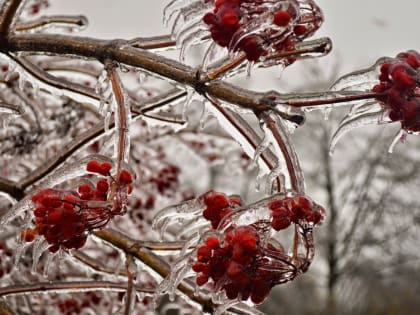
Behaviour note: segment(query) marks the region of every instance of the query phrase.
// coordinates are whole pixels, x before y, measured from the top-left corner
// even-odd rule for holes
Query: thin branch
[[[126,262],[127,282],[127,288],[126,293],[125,308],[124,315],[130,315],[132,307],[132,303],[134,303],[133,297],[133,293],[135,276],[135,270],[134,272],[131,270],[132,266],[135,266],[134,260],[132,256],[133,255],[126,255]]]
[[[351,95],[347,95],[339,97],[336,96],[337,92],[326,92],[321,95],[316,95],[316,97],[323,96],[324,98],[317,99],[313,100],[302,100],[280,101],[281,104],[290,106],[295,107],[312,107],[332,104],[341,103],[347,103],[359,100],[362,100],[376,98],[382,95],[381,93],[371,92],[360,93]],[[305,98],[305,95],[300,94]],[[334,97],[329,98],[330,95]]]
[[[0,191],[6,193],[15,199],[18,200],[22,199],[24,196],[24,189],[22,189],[20,185],[13,181],[3,178],[0,177]]]
[[[109,229],[102,229],[93,233],[98,237],[129,254],[138,259],[148,266],[163,278],[166,278],[170,273],[170,267],[156,255],[142,248],[133,240],[119,232]],[[193,288],[181,283],[178,287],[179,290],[187,296],[187,297],[203,306],[203,311],[212,313],[214,306],[210,299],[205,298],[201,295],[196,295]]]
[[[96,93],[94,89],[89,87],[62,79],[52,75],[45,71],[28,60],[23,58],[12,56],[14,55],[8,55],[17,63],[32,76],[37,80],[52,87],[57,89],[59,91],[66,90],[81,96],[85,96],[89,102],[89,100],[99,101],[99,97]],[[73,97],[77,100],[79,97]]]
[[[0,108],[6,109],[12,113],[23,115],[24,113],[24,111],[22,107],[17,105],[12,104],[0,101]],[[3,110],[0,110],[0,114],[2,111]]]
[[[86,17],[81,15],[75,16],[71,16],[57,15],[55,16],[42,16],[35,20],[18,24],[16,27],[16,31],[28,31],[47,26],[62,25],[73,27],[83,27],[87,26],[88,22]]]
[[[104,123],[102,122],[97,123],[97,124],[78,136],[77,138],[66,145],[58,152],[47,161],[43,165],[36,169],[27,176],[21,181],[19,186],[24,190],[36,182],[41,179],[47,174],[63,163],[63,162],[75,152],[84,145],[92,141],[97,137],[104,133]],[[114,122],[110,122],[110,126],[112,126]]]
[[[245,61],[246,59],[246,54],[242,53],[244,54],[241,54],[237,57],[224,64],[216,69],[213,70],[204,76],[204,80],[206,81],[210,81],[215,79],[221,75],[235,68]]]
[[[8,1],[3,1],[0,8],[0,41],[5,41],[11,30],[11,27],[17,11],[23,0],[6,0]]]
[[[116,172],[117,180],[118,182],[121,170],[121,164],[124,162],[128,162],[128,154],[130,145],[129,138],[129,122],[128,120],[131,116],[130,110],[130,106],[125,105],[127,101],[125,98],[125,94],[122,88],[122,83],[116,69],[116,64],[108,60],[105,64],[105,67],[110,81],[112,86],[113,93],[117,107],[115,110],[115,120],[117,140],[116,143],[115,157],[117,161]]]
[[[52,291],[56,293],[63,291],[63,293],[73,292],[90,291],[111,291],[122,292],[126,291],[127,287],[126,283],[116,283],[108,281],[74,281],[70,282],[39,282],[35,284],[23,284],[10,286],[0,287],[0,296],[26,294],[30,292],[35,292],[48,293]],[[146,289],[145,288],[136,286],[135,288],[137,291],[152,294],[154,293],[154,290]]]
[[[177,42],[172,39],[171,35],[164,35],[162,36],[158,36],[145,38],[141,37],[133,39],[129,41],[128,40],[128,44],[135,48],[145,49],[146,50],[151,49],[149,50],[158,49],[164,48],[175,47]]]
[[[100,261],[91,257],[88,255],[81,251],[75,251],[71,253],[73,257],[81,262],[87,266],[99,272],[114,275],[116,274],[115,269],[116,268],[110,268],[106,266]],[[127,273],[125,271],[121,270],[118,273],[119,276],[127,277]]]
[[[266,123],[267,127],[271,132],[279,148],[280,149],[286,165],[290,179],[291,188],[299,194],[304,194],[305,190],[303,175],[300,165],[299,160],[294,149],[291,141],[289,138],[289,133],[285,131],[282,122],[272,115],[268,112],[264,111],[263,112],[255,113]]]

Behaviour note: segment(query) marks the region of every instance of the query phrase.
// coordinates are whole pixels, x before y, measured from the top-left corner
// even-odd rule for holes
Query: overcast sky
[[[340,73],[348,72],[371,64],[378,58],[385,55],[392,56],[401,51],[412,49],[420,50],[420,39],[416,33],[418,26],[415,22],[418,18],[420,6],[420,0],[317,0],[318,5],[324,10],[325,22],[321,29],[314,37],[329,36],[334,42],[334,51],[331,55],[324,57],[321,63],[327,65],[332,64],[338,60],[340,65]],[[167,30],[162,27],[162,9],[169,0],[71,0],[51,0],[52,5],[51,12],[58,14],[84,14],[89,18],[90,24],[87,30],[83,34],[105,38],[129,38],[161,34],[166,34]],[[286,76],[295,70],[291,69],[286,72]]]

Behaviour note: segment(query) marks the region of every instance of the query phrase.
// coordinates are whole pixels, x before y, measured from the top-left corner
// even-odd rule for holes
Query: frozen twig
[[[28,31],[47,26],[61,25],[81,27],[85,27],[88,23],[86,17],[81,15],[75,16],[66,16],[59,15],[55,16],[43,16],[35,20],[27,22],[16,24],[16,31]]]
[[[0,296],[14,295],[25,294],[32,292],[40,292],[47,293],[51,292],[58,293],[60,290],[66,293],[71,292],[90,291],[94,290],[101,291],[111,291],[124,292],[127,288],[126,283],[116,283],[109,281],[74,281],[70,282],[41,282],[34,284],[25,284],[9,286],[5,286],[0,288]],[[139,292],[153,294],[154,291],[140,287],[134,287]]]
[[[0,5],[0,41],[4,41],[9,34],[11,30],[12,24],[15,18],[15,15],[18,10],[19,7],[23,1],[24,0],[10,0],[6,1],[3,1]]]

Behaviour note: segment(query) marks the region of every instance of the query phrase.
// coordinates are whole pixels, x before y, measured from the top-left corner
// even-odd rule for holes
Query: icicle
[[[214,313],[214,315],[221,315],[226,312],[229,308],[239,303],[240,299],[239,297],[238,299],[225,301],[225,302],[218,306],[217,307]]]
[[[61,183],[62,183],[71,179],[77,178],[85,174],[86,174],[86,164],[82,162],[87,159],[85,157],[84,159],[77,161],[73,163],[69,164],[64,163],[61,167],[57,168],[54,172],[48,175],[36,185],[40,188],[49,188],[54,187]]]
[[[32,251],[32,264],[31,273],[33,274],[37,274],[37,269],[39,261],[43,253],[48,249],[49,245],[44,238],[45,237],[40,237],[35,240]]]
[[[344,134],[356,128],[374,123],[377,124],[380,120],[383,114],[382,110],[377,110],[370,112],[364,112],[358,115],[353,115],[349,117],[344,118],[335,132],[332,138],[329,151],[329,154],[332,155],[338,142]]]
[[[179,59],[181,62],[185,62],[186,58],[186,54],[189,48],[190,48],[194,45],[199,43],[203,40],[200,39],[208,33],[208,32],[207,28],[203,27],[202,27],[193,32],[184,38],[179,42],[181,42],[180,46],[181,46]]]
[[[258,164],[258,160],[263,152],[272,144],[266,134],[264,134],[264,136],[263,140],[257,147],[254,154],[253,161],[254,163]]]
[[[220,110],[213,106],[207,106],[208,110],[215,116],[218,121],[220,126],[236,141],[239,143],[245,153],[252,159],[255,155],[255,150],[253,145],[257,146],[262,141],[252,128],[249,125],[240,115],[228,108],[224,108],[224,114]],[[258,159],[257,164],[262,174],[265,174],[269,172],[269,168],[266,162],[262,159]],[[246,130],[246,136],[239,131],[235,123],[239,125]],[[228,118],[224,115],[229,115],[229,120]],[[252,142],[249,141],[250,137]],[[272,153],[270,157],[273,157]]]
[[[331,86],[330,91],[370,91],[374,85],[376,85],[379,81],[378,77],[379,69],[381,65],[392,60],[391,58],[386,57],[382,57],[376,61],[374,65],[368,68],[350,73],[345,75],[340,78]]]
[[[209,228],[209,222],[206,220],[201,220],[197,221],[192,221],[189,223],[185,225],[183,225],[182,230],[177,233],[177,239],[182,240],[189,237],[195,233],[200,233],[205,230]]]
[[[326,121],[328,121],[332,110],[332,107],[328,107],[328,108],[323,109],[324,119]]]
[[[403,142],[404,142],[407,136],[407,131],[403,129],[401,129],[395,136],[388,150],[388,153],[393,153],[395,148],[398,143]]]
[[[212,112],[209,107],[210,107],[207,102],[205,104],[204,102],[203,110],[200,118],[199,127],[200,129],[204,129],[205,127],[206,122],[209,120],[210,113],[212,113]]]
[[[184,38],[188,37],[193,33],[194,33],[199,30],[205,30],[202,20],[202,16],[199,15],[191,19],[183,24],[181,29],[176,33],[176,39],[178,46],[182,46],[182,41],[183,43]]]
[[[44,278],[48,278],[48,274],[49,274],[52,263],[55,258],[57,254],[58,253],[49,253],[47,256],[47,258],[44,265],[43,276]]]
[[[5,192],[1,192],[0,190],[0,198],[2,198],[6,199],[8,203],[9,203],[13,206],[15,206],[17,203],[18,202],[17,199],[16,199],[7,193]],[[0,219],[1,221],[1,217]],[[0,229],[1,231],[1,227]]]
[[[195,95],[195,90],[191,88],[187,88],[186,90],[187,94],[182,110],[182,118],[185,122],[187,119],[187,114],[186,116],[187,110],[188,110],[190,106],[193,101],[194,93]]]
[[[0,231],[4,229],[7,225],[9,223],[14,219],[20,215],[31,210],[32,208],[32,202],[29,196],[23,199],[19,202],[15,204],[12,208],[4,213],[3,214],[0,218]]]
[[[60,97],[65,96],[79,103],[87,103],[98,104],[98,100],[87,95],[86,95],[66,89],[58,88],[50,84],[45,83],[38,78],[46,75],[30,62],[22,58],[18,59],[18,63],[14,60],[4,55],[1,57],[6,59],[9,65],[9,70],[5,78],[5,82],[11,79],[14,73],[18,73],[19,77],[19,82],[22,80],[30,83],[34,90],[34,96],[36,92],[41,89],[48,92],[54,96]],[[16,58],[20,58],[20,56]]]
[[[163,22],[164,26],[167,26],[172,17],[184,7],[189,2],[191,2],[191,0],[171,0],[165,7],[163,13]],[[199,1],[194,1],[197,2]]]
[[[202,212],[202,206],[200,201],[195,199],[193,200],[189,200],[179,204],[167,207],[161,210],[155,217],[152,224],[152,229],[159,231],[163,234],[166,230],[170,223],[180,219],[185,220],[193,220],[198,219]]]
[[[214,58],[215,53],[217,50],[219,46],[215,43],[217,42],[212,41],[206,50],[202,60],[201,66],[201,70],[205,73],[208,69],[208,67],[213,60]]]
[[[250,78],[252,69],[253,68],[254,62],[253,61],[249,61],[247,64],[246,68],[246,72],[247,78]]]

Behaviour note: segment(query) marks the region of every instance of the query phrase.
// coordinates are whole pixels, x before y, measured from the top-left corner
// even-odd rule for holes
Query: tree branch
[[[0,13],[0,41],[5,41],[10,32],[10,29],[14,19],[17,11],[23,0],[7,0],[9,1],[5,1],[1,4]]]
[[[82,37],[42,34],[32,34],[28,35],[13,35],[1,50],[4,52],[32,52],[65,55],[74,55],[98,60],[102,62],[108,58],[116,62],[143,69],[157,75],[184,85],[192,86],[199,94],[206,94],[220,100],[235,104],[243,108],[260,111],[274,108],[276,99],[281,99],[281,94],[274,91],[266,93],[260,93],[240,88],[234,85],[215,80],[215,81],[205,83],[195,69],[175,61],[145,50],[130,47],[127,41],[121,40],[108,41]],[[301,116],[280,112],[279,114],[284,118],[299,123],[303,122]]]

